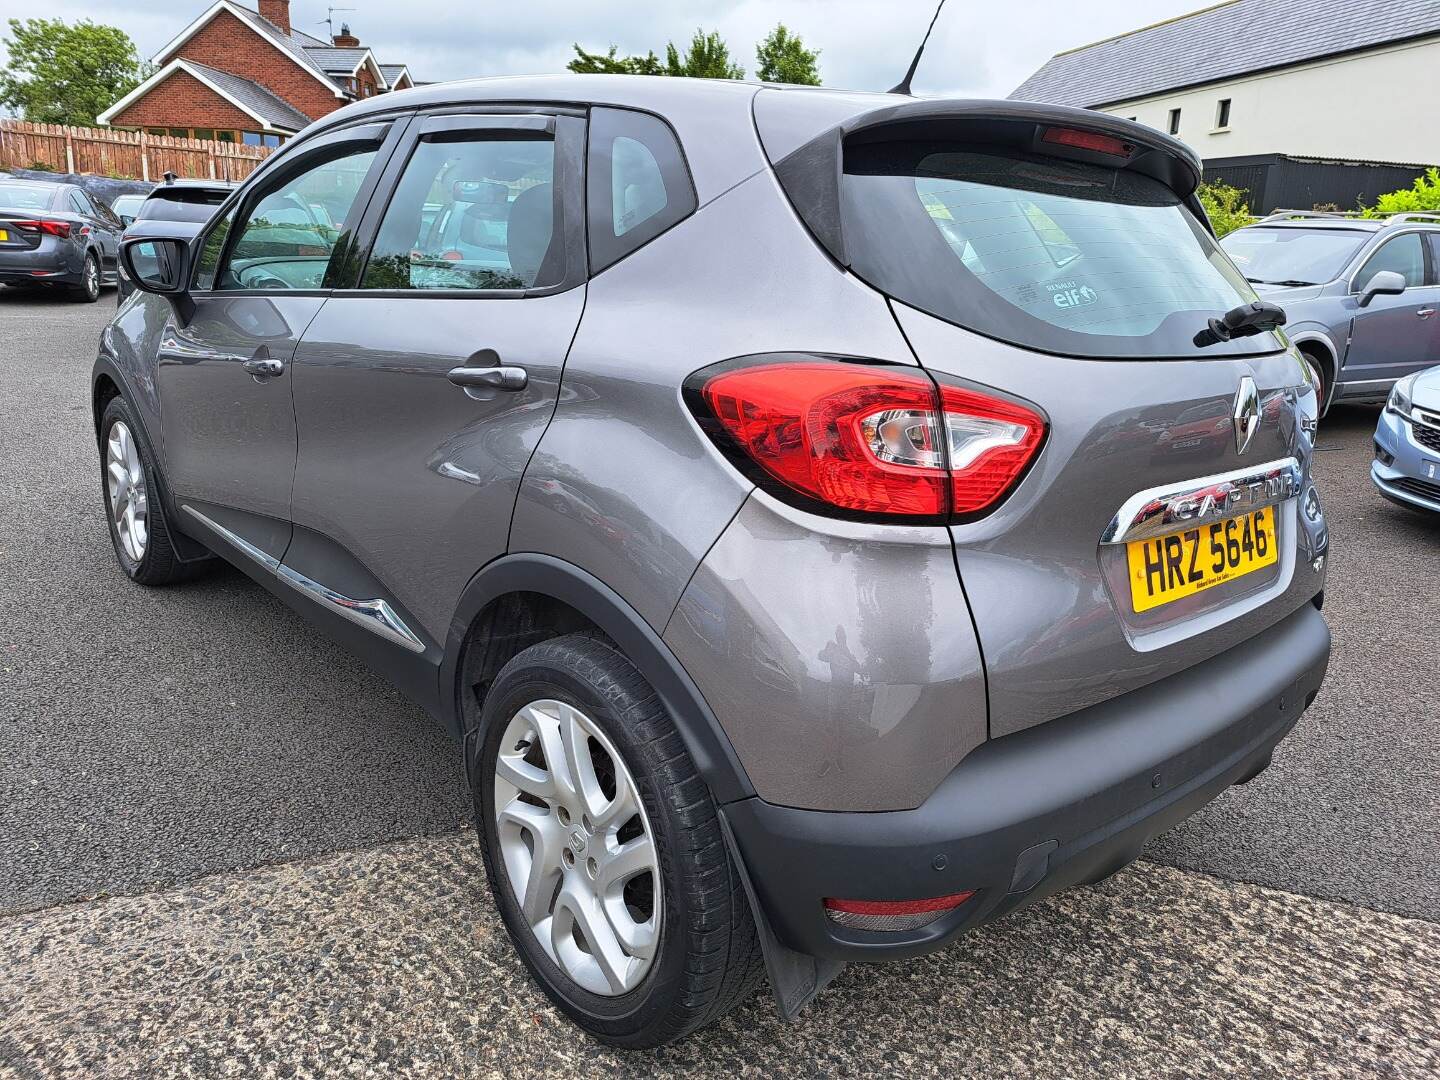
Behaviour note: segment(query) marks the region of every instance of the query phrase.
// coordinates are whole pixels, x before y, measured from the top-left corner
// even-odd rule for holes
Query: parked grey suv
[[[1286,331],[1313,369],[1322,389],[1322,416],[1334,401],[1384,402],[1396,380],[1440,362],[1440,214],[1408,213],[1377,219],[1319,212],[1281,210],[1255,225],[1231,232],[1220,243],[1265,300],[1281,306],[1288,316]]]
[[[1212,237],[1194,194],[1201,167],[1185,146],[1148,128],[1092,112],[1010,102],[937,101],[714,81],[572,75],[455,83],[352,105],[310,128],[259,169],[198,238],[131,238],[123,250],[143,296],[117,313],[93,371],[106,507],[121,568],[137,582],[168,584],[223,556],[360,654],[445,723],[463,747],[491,886],[518,953],[547,994],[589,1033],[626,1047],[665,1043],[721,1015],[767,974],[782,1013],[792,1016],[849,961],[912,957],[1059,889],[1105,877],[1134,859],[1148,839],[1260,771],[1321,686],[1331,643],[1321,612],[1328,536],[1310,474],[1317,397],[1304,365]]]

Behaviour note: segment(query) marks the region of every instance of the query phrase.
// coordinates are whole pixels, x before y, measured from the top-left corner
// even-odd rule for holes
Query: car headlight
[[[1404,377],[1396,382],[1392,389],[1386,405],[1387,410],[1409,419],[1413,408],[1413,392],[1418,373]]]

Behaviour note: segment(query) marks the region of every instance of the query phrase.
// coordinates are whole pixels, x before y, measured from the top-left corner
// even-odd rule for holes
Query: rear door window
[[[1194,342],[1209,320],[1256,296],[1210,234],[1166,185],[1131,171],[1031,154],[936,142],[894,142],[847,147],[842,192],[846,249],[857,274],[901,301],[988,336],[1048,352],[1092,357],[1157,357],[1255,354],[1283,347],[1272,333],[1202,347]]]
[[[468,132],[445,132],[418,142],[386,209],[360,288],[392,290],[515,290],[556,285],[565,278],[565,245],[556,241],[555,139],[549,133],[478,128]]]

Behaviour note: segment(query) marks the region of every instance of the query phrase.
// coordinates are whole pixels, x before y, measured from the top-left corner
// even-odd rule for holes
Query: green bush
[[[1254,219],[1245,198],[1248,192],[1217,181],[1201,184],[1197,193],[1218,238],[1238,228],[1252,223]]]
[[[1440,168],[1430,167],[1424,175],[1417,177],[1411,187],[1379,196],[1375,206],[1364,211],[1366,217],[1377,217],[1387,214],[1406,212],[1440,212]]]

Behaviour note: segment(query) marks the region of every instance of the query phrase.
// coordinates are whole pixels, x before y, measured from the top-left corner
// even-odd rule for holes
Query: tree
[[[663,63],[652,50],[643,56],[619,56],[617,46],[611,45],[606,53],[591,53],[575,43],[576,57],[568,62],[567,69],[576,73],[626,74],[680,76],[703,78],[742,79],[745,73],[743,68],[731,62],[728,47],[717,31],[707,33],[697,30],[684,56],[673,43],[668,43]]]
[[[728,47],[717,31],[706,33],[697,28],[687,51],[682,59],[674,43],[666,44],[666,74],[672,76],[743,80],[745,73],[744,68],[731,62]]]
[[[818,69],[819,50],[807,50],[799,35],[792,35],[784,24],[780,23],[757,47],[757,76],[761,81],[818,86],[821,82]]]
[[[146,73],[132,40],[120,29],[83,20],[71,26],[58,19],[9,19],[8,64],[0,73],[0,103],[20,112],[26,119],[38,122],[89,125],[95,123],[97,115],[138,85]]]
[[[579,73],[661,75],[666,73],[658,57],[651,51],[643,57],[635,56],[621,57],[617,55],[618,47],[612,44],[606,54],[589,53],[576,42],[574,46],[577,56],[566,65],[569,71]]]
[[[1217,237],[1222,237],[1235,229],[1251,224],[1254,219],[1245,200],[1247,192],[1221,182],[1210,182],[1199,185],[1197,195],[1205,210]]]
[[[1366,217],[1375,217],[1404,212],[1440,212],[1440,169],[1432,167],[1416,178],[1412,186],[1379,196],[1375,207],[1366,210]]]

